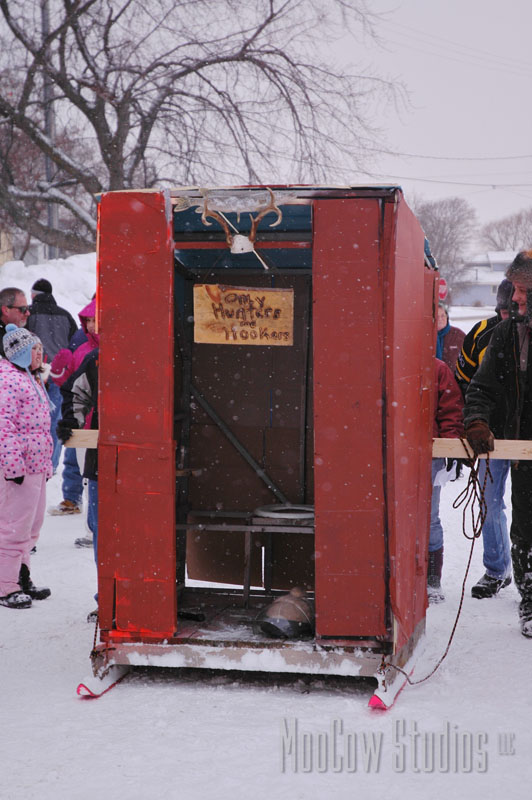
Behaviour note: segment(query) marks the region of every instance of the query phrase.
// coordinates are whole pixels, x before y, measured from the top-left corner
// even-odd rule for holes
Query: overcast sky
[[[380,121],[390,148],[400,153],[426,157],[381,157],[375,172],[375,179],[399,183],[404,188],[407,199],[412,192],[432,200],[450,196],[459,196],[469,201],[476,209],[480,222],[484,223],[532,206],[532,109],[531,100],[532,68],[532,0],[368,0],[372,10],[386,12],[378,27],[381,45],[351,41],[345,49],[358,57],[352,62],[372,66],[382,74],[402,80],[410,94],[410,108],[399,114],[388,112]]]

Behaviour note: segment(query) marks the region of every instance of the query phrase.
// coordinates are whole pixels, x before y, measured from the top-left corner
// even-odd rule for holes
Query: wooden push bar
[[[489,457],[496,459],[521,460],[532,460],[532,441],[526,440],[495,440],[495,448]],[[433,442],[432,456],[446,458],[466,458],[467,454],[460,439],[436,438]],[[71,437],[65,445],[69,447],[90,448],[96,448],[98,443],[98,430],[73,430]],[[468,445],[468,453],[472,452]],[[486,458],[484,454],[479,458]]]
[[[494,445],[494,451],[489,454],[490,458],[496,459],[519,460],[532,460],[532,441],[528,440],[495,440]],[[433,447],[432,454],[433,458],[439,457],[446,458],[466,458],[467,456],[463,443],[460,439],[440,438],[433,439]],[[469,453],[472,454],[472,448],[466,443]],[[479,458],[486,458],[486,454],[481,454]]]
[[[64,447],[75,448],[88,448],[90,449],[97,448],[99,431],[97,430],[81,429],[83,430],[73,430],[70,439],[64,443]]]

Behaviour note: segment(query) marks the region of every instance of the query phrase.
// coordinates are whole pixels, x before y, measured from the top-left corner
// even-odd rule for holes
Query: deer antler
[[[267,215],[270,211],[277,213],[277,220],[270,225],[270,227],[278,226],[282,220],[282,212],[276,205],[273,191],[268,187],[266,187],[270,195],[270,201],[268,205],[262,208],[259,208],[257,215],[254,219],[250,213],[251,221],[251,229],[249,237],[250,242],[254,243],[258,224],[263,217]]]
[[[206,195],[204,198],[204,208],[201,219],[205,225],[209,226],[213,223],[207,221],[207,218],[210,217],[218,221],[224,230],[228,246],[231,247],[233,243],[233,236],[230,230],[227,222],[223,216],[217,212],[208,208],[208,199]]]

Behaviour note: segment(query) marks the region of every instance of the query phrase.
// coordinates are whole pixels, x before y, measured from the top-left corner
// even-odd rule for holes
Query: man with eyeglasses
[[[20,327],[25,327],[31,310],[27,302],[26,296],[23,291],[15,287],[9,287],[0,291],[0,356],[5,357],[2,344],[2,339],[5,332],[6,325],[10,323],[14,324]]]

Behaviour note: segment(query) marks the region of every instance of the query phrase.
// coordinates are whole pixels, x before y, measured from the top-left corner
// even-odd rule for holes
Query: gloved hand
[[[57,436],[61,440],[63,444],[68,441],[72,434],[72,430],[78,428],[78,424],[75,420],[65,421],[67,420],[60,419],[57,424],[56,429]]]
[[[22,485],[22,484],[24,480],[24,476],[19,476],[11,478],[5,477],[5,480],[8,481],[16,483],[18,485]]]
[[[478,419],[469,424],[465,430],[466,438],[472,448],[475,455],[490,452],[494,450],[494,436],[486,422]]]

